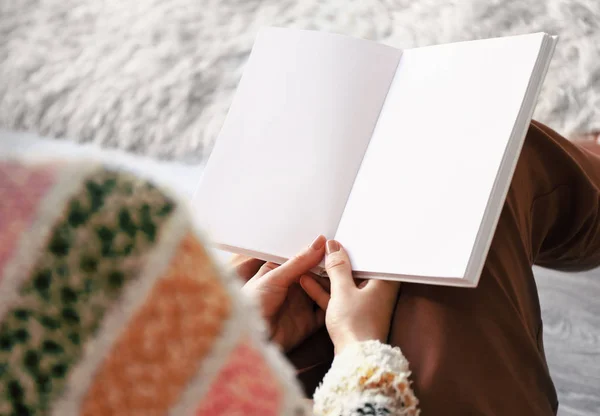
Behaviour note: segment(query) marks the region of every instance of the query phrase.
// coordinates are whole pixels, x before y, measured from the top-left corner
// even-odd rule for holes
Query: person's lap
[[[403,284],[392,324],[389,342],[401,347],[411,365],[413,384],[424,414],[513,414],[548,415],[556,413],[558,402],[543,352],[542,325],[538,295],[531,268],[532,263],[554,268],[583,269],[600,264],[600,248],[594,237],[598,234],[598,186],[600,182],[600,159],[581,150],[544,126],[534,122],[530,129],[497,228],[478,287],[474,289],[466,289],[414,284]],[[331,345],[324,330],[290,353],[289,357],[299,370],[298,376],[303,383],[308,394],[312,392],[329,366],[333,355]]]

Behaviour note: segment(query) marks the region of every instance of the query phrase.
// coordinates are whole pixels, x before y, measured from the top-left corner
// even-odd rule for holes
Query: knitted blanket
[[[126,174],[87,164],[28,164],[0,161],[0,374],[0,415],[35,415],[148,415],[183,414],[304,415],[307,411],[300,399],[301,391],[295,381],[293,370],[276,348],[266,342],[258,313],[240,297],[238,281],[219,270],[198,238],[185,208],[173,197],[149,183]]]

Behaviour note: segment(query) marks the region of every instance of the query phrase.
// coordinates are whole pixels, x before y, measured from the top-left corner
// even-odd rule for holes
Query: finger
[[[325,325],[326,315],[326,311],[323,309],[318,309],[315,313],[316,327],[319,328]]]
[[[247,280],[254,276],[260,268],[265,262],[261,260],[254,258],[242,255],[237,254],[232,256],[229,260],[229,265],[236,273],[241,279]]]
[[[327,251],[325,263],[325,267],[331,283],[331,289],[332,293],[339,291],[346,291],[356,288],[352,274],[352,270],[349,258],[345,250],[340,243],[334,240],[330,240],[326,242]]]
[[[281,266],[277,264],[272,262],[265,262],[259,269],[253,277],[254,278],[258,278],[274,270],[279,267]]]
[[[321,235],[315,239],[311,245],[295,256],[265,276],[270,284],[278,285],[283,287],[287,287],[298,280],[299,276],[307,273],[319,264],[324,254],[324,247],[326,238]]]
[[[329,294],[331,290],[330,287],[330,281],[328,277],[311,274],[310,277],[314,278],[317,282],[319,284],[320,284]]]
[[[330,295],[326,291],[315,279],[309,276],[303,275],[300,279],[300,284],[306,293],[322,310],[326,310],[330,299]]]
[[[369,279],[364,286],[367,290],[377,292],[383,296],[387,296],[395,298],[397,294],[400,287],[400,282],[377,279]]]

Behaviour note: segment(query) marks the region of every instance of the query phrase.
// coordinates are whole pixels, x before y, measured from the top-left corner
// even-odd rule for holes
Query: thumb
[[[383,298],[381,299],[391,298],[395,299],[399,291],[401,283],[396,281],[383,280],[377,279],[370,279],[365,286],[367,291],[374,292],[378,295],[377,296]]]
[[[326,252],[325,267],[331,283],[331,293],[333,294],[339,291],[346,291],[356,287],[352,275],[352,267],[347,253],[340,243],[335,240],[329,240],[326,244]]]

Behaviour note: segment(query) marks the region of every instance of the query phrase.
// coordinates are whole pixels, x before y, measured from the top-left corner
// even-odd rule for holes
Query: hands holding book
[[[301,276],[307,274],[320,263],[325,253],[325,236],[319,236],[313,243],[297,255],[281,265],[247,257],[237,256],[234,261],[238,274],[247,281],[242,290],[248,296],[256,299],[261,307],[263,317],[270,327],[272,339],[286,350],[290,350],[323,325],[325,320],[325,312],[313,306],[313,302],[304,292],[298,283]]]
[[[326,241],[325,236],[318,236],[310,246],[291,259],[281,265],[237,255],[232,262],[239,276],[247,281],[242,289],[247,295],[257,299],[261,307],[262,313],[270,328],[272,339],[286,351],[295,347],[325,323],[335,348],[336,354],[342,351],[350,343],[369,340],[387,341],[391,319],[399,288],[399,282],[376,280],[356,281],[352,275],[350,261],[343,247],[335,240]],[[329,279],[316,276],[309,271],[320,263],[325,254],[325,264]]]

